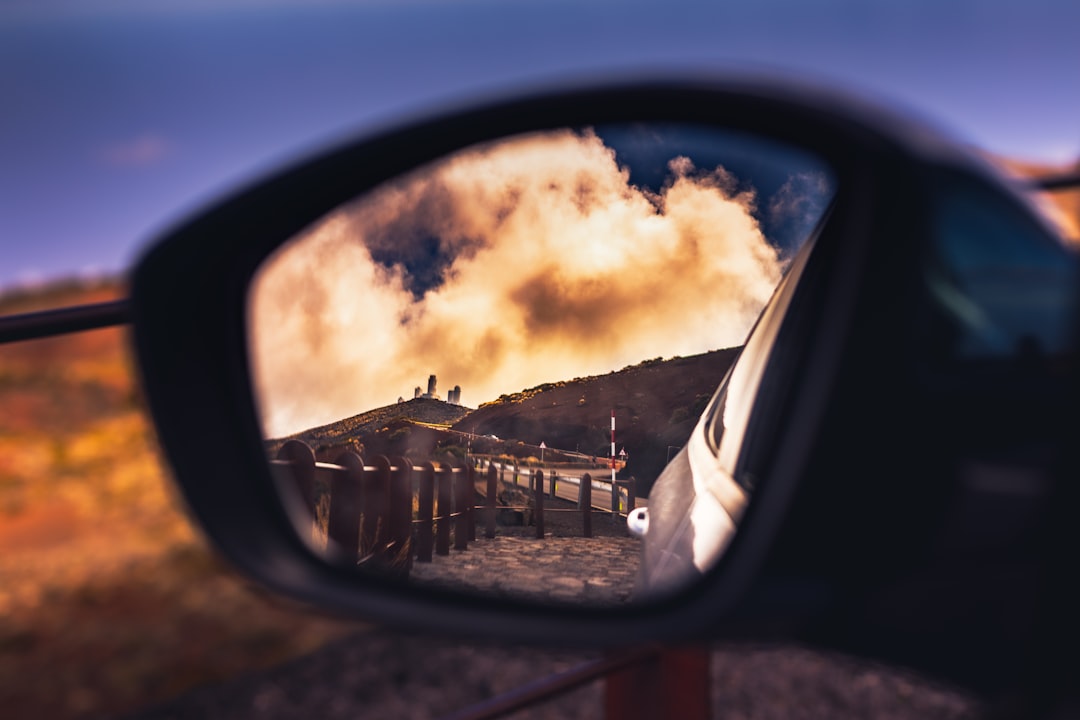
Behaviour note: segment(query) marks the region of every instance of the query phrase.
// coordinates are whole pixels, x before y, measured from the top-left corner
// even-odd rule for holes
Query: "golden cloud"
[[[434,372],[444,388],[460,384],[464,404],[472,405],[540,383],[605,372],[651,357],[685,355],[740,344],[781,276],[781,260],[763,235],[754,214],[757,198],[722,167],[699,169],[686,157],[671,158],[669,181],[657,192],[631,185],[628,171],[595,133],[564,130],[511,139],[461,152],[380,188],[332,214],[278,252],[261,269],[251,295],[250,324],[255,382],[267,435],[280,436],[397,401]]]

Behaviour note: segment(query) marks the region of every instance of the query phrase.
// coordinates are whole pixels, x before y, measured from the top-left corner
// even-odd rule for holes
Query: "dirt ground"
[[[247,676],[219,686],[204,688],[176,701],[134,715],[128,720],[185,720],[189,718],[226,717],[238,720],[290,720],[302,718],[434,718],[449,714],[526,683],[600,657],[597,652],[496,645],[379,631],[346,637],[309,656],[262,674]],[[967,695],[901,671],[799,647],[766,647],[723,645],[715,647],[709,657],[711,715],[718,720],[784,720],[805,718],[952,719],[978,717],[985,708]],[[517,720],[574,720],[604,716],[604,685],[602,679],[508,716]]]

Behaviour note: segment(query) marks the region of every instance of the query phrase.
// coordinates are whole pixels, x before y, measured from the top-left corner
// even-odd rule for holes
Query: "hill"
[[[542,441],[548,447],[603,457],[610,453],[610,411],[616,411],[616,451],[626,449],[628,463],[619,476],[637,478],[639,494],[645,496],[667,461],[669,453],[684,445],[701,412],[741,348],[730,348],[692,356],[650,360],[608,374],[546,384],[487,403],[454,425],[454,430],[509,439],[503,443],[510,451],[514,442],[524,443],[533,455]]]
[[[314,449],[318,460],[332,462],[345,450],[352,450],[368,457],[405,455],[416,461],[454,456],[461,458],[468,452],[513,456],[522,459],[539,457],[541,441],[547,446],[546,460],[582,461],[595,456],[600,462],[610,454],[610,411],[615,410],[617,425],[616,444],[628,454],[627,464],[619,476],[637,478],[639,494],[645,496],[671,453],[684,445],[702,410],[739,352],[738,347],[687,357],[649,360],[611,373],[545,384],[499,398],[474,410],[436,400],[416,399],[376,409],[283,438],[267,440],[267,453],[274,454],[287,439],[301,439]]]
[[[268,453],[274,454],[286,440],[299,439],[313,448],[320,461],[332,461],[346,449],[370,456],[382,454],[391,455],[407,455],[417,459],[429,455],[440,439],[440,431],[446,429],[472,412],[470,408],[433,399],[417,398],[371,410],[331,423],[313,428],[285,437],[266,441]]]

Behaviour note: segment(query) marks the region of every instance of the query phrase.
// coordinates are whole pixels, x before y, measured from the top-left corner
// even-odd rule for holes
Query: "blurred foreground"
[[[184,515],[155,445],[154,433],[142,406],[123,329],[110,329],[0,347],[0,706],[5,717],[66,718],[120,714],[175,696],[197,686],[281,663],[358,629],[358,624],[328,619],[262,594],[219,562]],[[0,313],[12,313],[77,302],[98,302],[119,296],[124,288],[108,283],[91,287],[69,286],[0,301]]]

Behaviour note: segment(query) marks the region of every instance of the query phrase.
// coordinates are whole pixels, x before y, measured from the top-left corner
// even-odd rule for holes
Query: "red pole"
[[[615,458],[615,410],[612,408],[611,415],[611,434],[610,457],[611,479],[612,486],[615,484],[615,473],[616,469]]]
[[[615,410],[611,409],[611,435],[610,458],[610,466],[612,470],[612,483],[614,483],[615,457]]]
[[[610,462],[611,476],[610,481],[612,496],[612,518],[613,522],[617,523],[619,519],[618,506],[618,491],[616,483],[615,444],[615,409],[611,410],[611,431]]]
[[[612,720],[643,720],[661,717],[679,718],[686,720],[708,720],[711,716],[709,659],[709,651],[707,647],[661,648],[655,654],[644,661],[609,674],[605,684],[605,718]]]

